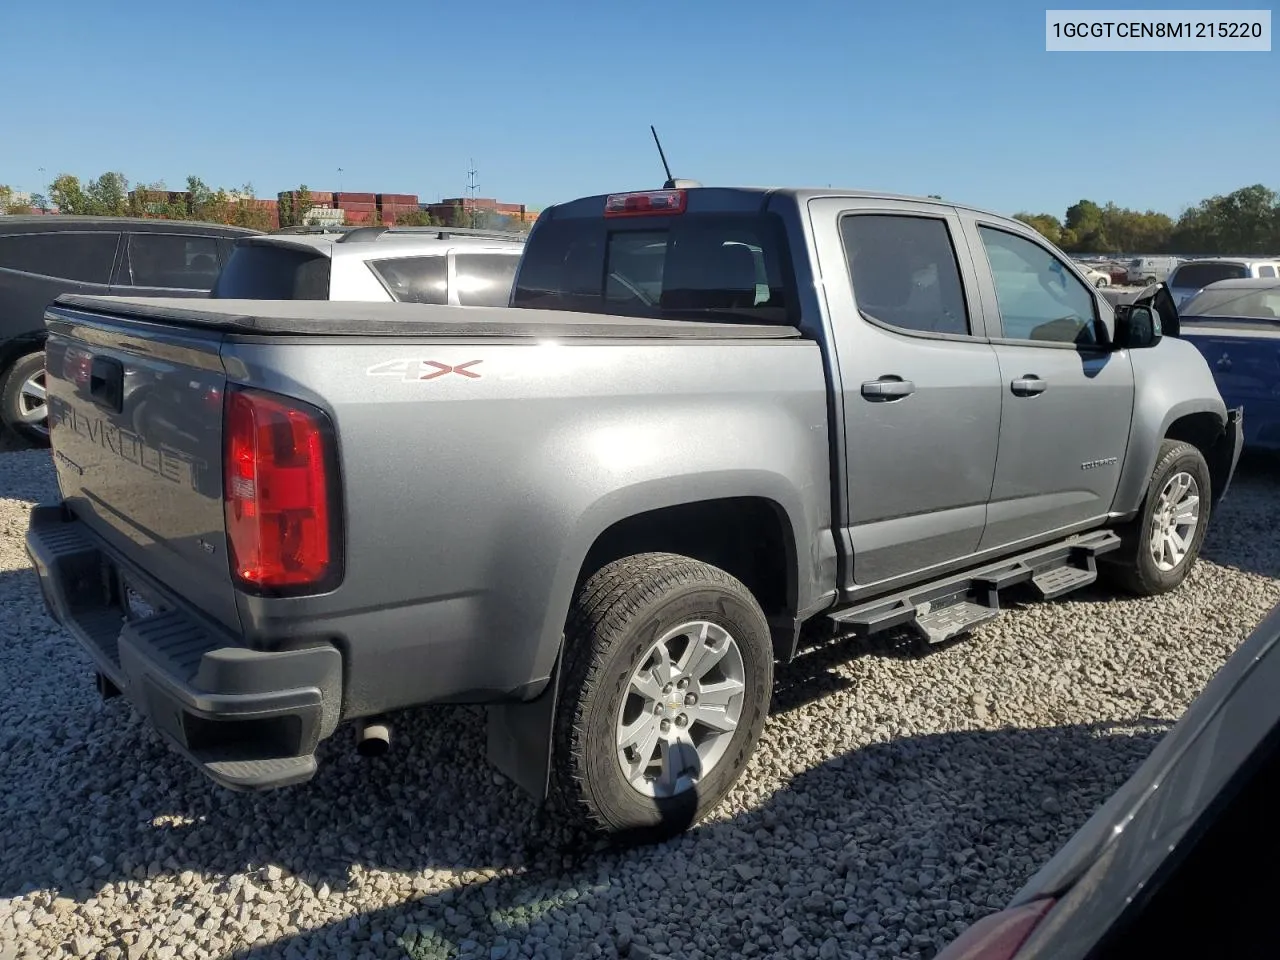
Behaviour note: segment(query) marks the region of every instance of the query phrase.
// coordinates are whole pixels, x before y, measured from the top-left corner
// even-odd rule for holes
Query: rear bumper
[[[341,708],[342,658],[331,644],[279,651],[255,651],[167,599],[149,579],[128,567],[84,526],[58,505],[41,505],[32,509],[26,543],[49,613],[79,641],[100,670],[156,728],[169,743],[221,786],[239,790],[260,790],[302,782],[315,775],[315,747],[337,724]],[[122,577],[156,604],[157,611],[142,619],[130,613]]]

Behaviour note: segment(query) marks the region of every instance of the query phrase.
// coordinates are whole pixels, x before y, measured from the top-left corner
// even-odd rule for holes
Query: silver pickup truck
[[[387,749],[394,711],[426,703],[487,704],[489,759],[514,781],[592,829],[632,840],[672,835],[724,798],[754,750],[769,708],[774,667],[811,641],[903,629],[942,643],[998,615],[1000,593],[1015,586],[1052,599],[1102,577],[1147,596],[1176,588],[1187,575],[1240,454],[1241,413],[1226,408],[1201,353],[1163,330],[1177,320],[1166,290],[1114,310],[1065,256],[1020,222],[943,202],[854,192],[676,187],[666,189],[586,198],[547,208],[529,236],[508,307],[62,297],[46,313],[51,440],[62,500],[33,508],[27,542],[49,610],[93,655],[103,695],[121,693],[214,781],[239,790],[278,787],[313,777],[317,744],[349,720],[363,752]]]

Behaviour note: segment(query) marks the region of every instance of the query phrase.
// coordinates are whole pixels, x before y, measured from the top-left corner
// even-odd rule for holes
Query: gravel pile
[[[374,762],[359,759],[345,730],[325,747],[318,779],[300,788],[252,797],[210,786],[136,720],[121,698],[100,703],[91,690],[88,660],[45,615],[21,547],[28,502],[54,492],[47,452],[13,452],[0,460],[0,752],[0,957],[500,957],[929,957],[975,918],[1001,905],[1128,775],[1280,595],[1280,539],[1257,533],[1280,528],[1280,475],[1273,464],[1246,465],[1210,534],[1206,557],[1182,591],[1162,599],[1114,601],[1101,591],[1013,609],[971,638],[939,649],[827,647],[782,670],[773,716],[747,775],[713,822],[664,845],[621,853],[596,849],[540,820],[529,802],[482,763],[485,729],[478,709],[424,709],[399,722],[391,754]]]

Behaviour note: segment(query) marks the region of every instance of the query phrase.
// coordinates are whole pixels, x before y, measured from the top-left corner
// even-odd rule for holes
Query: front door
[[[1000,413],[1000,379],[994,351],[985,339],[973,265],[953,208],[943,205],[854,198],[825,198],[811,201],[810,210],[839,367],[847,456],[847,536],[853,552],[853,583],[860,586],[921,574],[930,568],[971,555],[980,544],[995,465]]]
[[[965,228],[976,257],[984,257],[991,270],[981,270],[984,306],[1000,371],[1001,401],[999,448],[982,549],[1005,547],[1097,521],[1109,513],[1124,463],[1134,401],[1134,377],[1128,352],[1111,350],[1095,291],[1042,243],[1005,225],[965,216]]]

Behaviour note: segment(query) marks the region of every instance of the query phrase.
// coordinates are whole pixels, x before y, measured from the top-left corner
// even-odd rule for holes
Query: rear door
[[[1112,350],[1096,292],[1069,269],[1064,261],[1031,235],[1001,222],[966,214],[962,218],[977,260],[985,314],[999,366],[1001,397],[999,450],[982,549],[1008,546],[1099,519],[1109,513],[1125,457],[1134,400],[1134,380],[1129,354]]]
[[[214,237],[173,233],[127,232],[117,275],[112,287],[112,294],[126,296],[207,296],[220,272],[218,239]]]
[[[839,364],[848,452],[847,489],[854,582],[860,586],[910,574],[973,554],[981,541],[995,468],[1001,406],[999,368],[985,332],[972,261],[955,212],[945,206],[849,198],[823,198],[810,201],[810,211]]]

